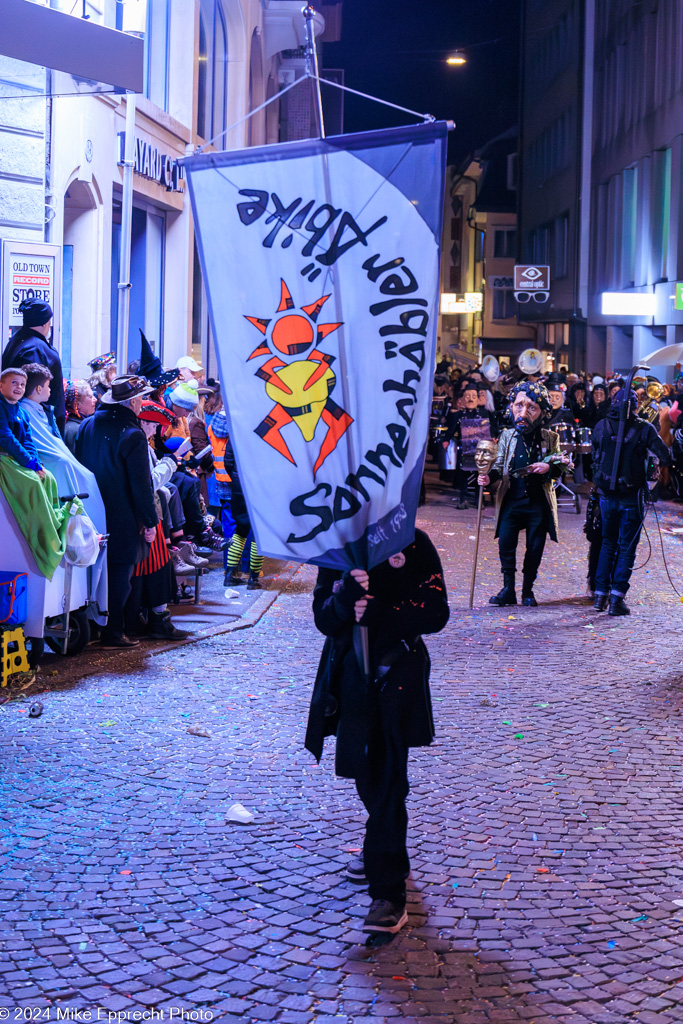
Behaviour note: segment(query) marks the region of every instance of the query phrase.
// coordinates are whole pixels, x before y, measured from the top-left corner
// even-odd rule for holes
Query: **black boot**
[[[596,594],[593,606],[595,610],[600,612],[605,610],[608,604],[608,595],[604,594]]]
[[[515,590],[515,573],[505,572],[503,575],[504,586],[497,594],[489,599],[489,603],[501,607],[509,605],[517,605],[517,600]]]
[[[187,631],[179,630],[175,627],[171,619],[170,612],[167,610],[162,613],[149,612],[149,629],[148,636],[153,639],[178,641],[186,638],[190,635]]]
[[[534,580],[527,577],[523,577],[522,596],[521,602],[523,606],[530,607],[537,607],[537,602],[533,590],[533,586]]]
[[[608,614],[611,616],[625,616],[630,614],[630,608],[626,605],[622,596],[618,596],[614,597],[610,596],[609,603],[609,610]]]
[[[242,585],[244,585],[245,581],[238,568],[231,568],[225,573],[224,580],[224,586],[228,587],[228,586],[232,587]]]
[[[260,572],[255,572],[251,571],[249,580],[247,583],[247,590],[255,590],[262,589],[262,585],[260,582]]]

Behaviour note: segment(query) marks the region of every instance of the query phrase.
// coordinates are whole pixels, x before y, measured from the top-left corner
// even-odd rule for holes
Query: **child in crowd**
[[[21,466],[37,473],[42,480],[46,475],[39,460],[31,434],[30,422],[27,414],[19,403],[24,395],[27,383],[27,372],[20,368],[8,368],[0,373],[0,449],[6,454],[10,456]]]

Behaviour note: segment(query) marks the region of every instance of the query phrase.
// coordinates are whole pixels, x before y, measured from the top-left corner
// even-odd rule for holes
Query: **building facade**
[[[594,27],[594,141],[592,165],[592,254],[589,317],[588,357],[597,363],[603,355],[607,366],[625,370],[662,346],[683,343],[683,309],[676,309],[676,282],[683,279],[683,0],[669,0],[632,5],[624,0],[610,0],[588,8]],[[646,295],[647,315],[602,314],[604,292]],[[666,369],[670,378],[673,372],[672,364]]]
[[[550,265],[551,285],[548,304],[522,310],[520,317],[538,325],[540,346],[560,364],[596,372],[624,370],[662,346],[683,342],[683,309],[676,309],[676,282],[683,277],[683,244],[681,194],[683,190],[683,0],[650,0],[636,5],[625,0],[525,0],[523,7],[519,217],[520,225],[520,262]],[[627,295],[644,295],[634,315]],[[605,292],[613,297],[608,312],[602,312]]]
[[[538,348],[545,353],[547,364],[557,370],[561,366],[585,366],[589,242],[582,214],[589,213],[589,206],[582,206],[582,195],[590,195],[590,179],[586,180],[586,155],[590,159],[590,114],[584,110],[584,79],[591,66],[590,51],[586,49],[585,0],[525,0],[523,6],[518,179],[519,193],[519,230],[518,263],[550,266],[550,292],[546,303],[529,302],[519,308],[520,321],[536,327]]]
[[[512,130],[487,144],[459,167],[448,167],[441,277],[442,303],[440,345],[442,353],[450,356],[464,368],[489,354],[496,356],[503,368],[516,364],[519,353],[535,344],[536,328],[518,323],[518,307],[513,295],[513,270],[517,253],[517,225],[515,179],[516,133]],[[447,313],[449,295],[476,307],[472,312]]]
[[[145,37],[145,94],[136,98],[135,153],[131,247],[130,304],[127,362],[139,357],[141,329],[166,366],[190,351],[216,376],[217,368],[195,243],[190,205],[180,160],[199,146],[218,149],[260,145],[315,134],[315,122],[312,91],[308,81],[290,93],[289,117],[284,120],[278,99],[249,119],[245,116],[277,93],[290,78],[305,36],[300,0],[130,0],[125,5],[112,0],[88,0],[85,14],[106,26]],[[0,92],[3,130],[0,164],[0,238],[28,238],[58,243],[63,254],[60,348],[66,374],[73,377],[88,375],[87,362],[98,354],[116,348],[126,97],[109,91],[50,96],[49,72],[37,67],[27,82],[27,65],[11,62],[1,70],[18,84],[11,95]],[[332,12],[330,24],[338,32],[340,5],[330,0],[320,8]],[[54,0],[48,5],[72,13],[73,3]],[[317,27],[322,34],[326,21],[320,16]]]

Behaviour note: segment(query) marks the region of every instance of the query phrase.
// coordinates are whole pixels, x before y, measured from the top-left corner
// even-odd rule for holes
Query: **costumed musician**
[[[490,474],[479,474],[478,484],[498,483],[496,495],[496,536],[499,541],[499,551],[504,584],[499,593],[490,598],[490,603],[501,606],[518,604],[515,590],[516,554],[520,530],[526,530],[526,548],[523,566],[522,604],[535,608],[537,604],[533,590],[548,533],[556,543],[558,526],[557,505],[553,482],[567,466],[567,461],[561,454],[558,435],[543,425],[553,412],[546,388],[541,384],[526,381],[515,385],[510,394],[514,427],[503,429],[499,439],[497,457]]]
[[[595,485],[598,493],[602,526],[602,540],[595,581],[595,610],[602,611],[609,605],[609,614],[615,616],[629,615],[630,610],[623,600],[629,588],[636,552],[644,521],[648,458],[652,456],[665,466],[672,463],[670,452],[651,423],[637,417],[638,400],[634,391],[623,388],[615,394],[607,417],[597,424],[592,437]],[[619,454],[617,440],[623,403],[626,403],[623,445]],[[612,488],[615,460],[618,460],[617,475]]]
[[[446,431],[442,439],[443,448],[446,449],[451,440],[455,440],[458,450],[458,459],[455,480],[455,485],[460,492],[455,508],[463,510],[470,507],[468,499],[468,484],[471,476],[477,469],[474,456],[480,440],[491,440],[494,435],[494,415],[479,404],[479,383],[469,378],[464,384],[461,391],[463,408],[459,410],[450,410],[446,420]]]

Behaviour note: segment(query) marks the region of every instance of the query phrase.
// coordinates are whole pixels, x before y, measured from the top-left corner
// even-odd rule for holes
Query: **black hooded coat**
[[[58,428],[63,436],[66,419],[62,364],[58,353],[49,340],[31,327],[22,326],[13,334],[2,355],[2,370],[13,367],[18,368],[30,363],[37,363],[48,368],[53,378],[50,383],[50,397],[49,404],[53,407]]]
[[[434,729],[429,682],[430,659],[421,635],[443,630],[450,615],[440,559],[428,535],[416,529],[414,543],[404,550],[406,564],[397,570],[386,561],[369,571],[369,606],[361,624],[368,626],[372,682],[367,684],[353,643],[354,605],[366,593],[349,573],[320,568],[312,602],[316,626],[326,637],[311,701],[305,747],[320,761],[325,737],[336,734],[336,773],[342,777],[357,778],[364,768],[371,728],[380,716],[392,718],[392,731],[399,731],[408,746],[427,746],[433,741]]]

